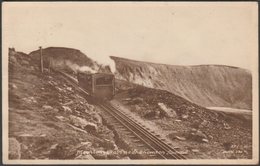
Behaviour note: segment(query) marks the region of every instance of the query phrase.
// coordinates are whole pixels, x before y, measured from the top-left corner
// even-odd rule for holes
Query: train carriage
[[[105,73],[96,73],[92,74],[83,72],[78,72],[78,82],[79,86],[86,90],[90,95],[91,96],[98,99],[112,99],[115,94],[115,79],[113,74]]]

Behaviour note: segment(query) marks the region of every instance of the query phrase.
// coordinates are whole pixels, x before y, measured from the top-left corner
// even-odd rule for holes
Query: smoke
[[[109,69],[108,68],[109,66],[109,68],[112,73],[115,73],[116,69],[116,66],[114,61],[110,58],[111,54],[109,53],[102,53],[97,55],[96,50],[86,49],[86,48],[85,44],[83,47],[79,47],[82,53],[86,55],[88,57],[93,60],[94,64],[93,68],[92,66],[91,68],[97,71],[101,70],[99,69],[101,68]],[[106,69],[105,72],[108,72]]]
[[[72,61],[65,61],[65,65],[69,67],[71,69],[76,73],[79,71],[83,72],[96,73],[97,71],[93,69],[88,66],[80,66],[76,64],[71,62]]]
[[[78,67],[78,71],[85,72],[96,73],[96,71],[87,66],[83,66],[79,68]]]
[[[71,62],[72,61],[65,60],[65,65],[67,66],[75,72],[77,72],[80,67],[80,66],[76,64]]]
[[[111,72],[114,73],[116,72],[116,66],[114,61],[108,56],[104,56],[102,60],[99,60],[99,64],[101,64],[104,68],[105,66],[109,67]]]
[[[114,60],[112,60],[109,56],[105,56],[102,58],[103,59],[98,61],[91,57],[92,61],[93,59],[93,64],[90,68],[90,66],[81,66],[69,60],[67,60],[53,59],[52,62],[53,67],[65,68],[69,68],[71,70],[76,73],[79,71],[84,72],[94,73],[101,72],[109,72],[108,67],[112,73],[115,73],[116,69],[116,66]]]
[[[108,58],[108,61],[107,61],[112,73],[115,73],[116,71],[116,66],[114,60],[113,60],[110,58]]]

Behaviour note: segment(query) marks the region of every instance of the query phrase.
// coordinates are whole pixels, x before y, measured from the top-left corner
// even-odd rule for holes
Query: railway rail
[[[97,102],[96,104],[112,117],[131,133],[133,137],[147,149],[152,153],[148,155],[148,158],[165,159],[186,159],[186,157],[178,152],[177,150],[162,140],[156,135],[150,132],[139,124],[130,118],[124,113],[110,104],[107,100],[102,102]],[[68,81],[79,91],[85,95],[88,96],[88,94],[85,90],[80,87],[78,87],[77,80],[71,76],[63,72],[57,71],[60,74]]]

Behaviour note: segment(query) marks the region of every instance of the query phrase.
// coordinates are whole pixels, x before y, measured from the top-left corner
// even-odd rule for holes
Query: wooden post
[[[52,64],[52,57],[49,57],[49,72],[51,72]]]
[[[39,47],[40,51],[40,63],[41,71],[43,74],[43,58],[42,51],[42,47],[41,46]]]

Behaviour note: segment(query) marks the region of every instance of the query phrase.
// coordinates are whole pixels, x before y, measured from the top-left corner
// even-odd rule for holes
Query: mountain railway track
[[[151,154],[147,154],[147,158],[155,159],[182,159],[180,160],[186,159],[186,157],[178,152],[175,148],[171,147],[169,144],[165,143],[165,140],[158,138],[158,135],[153,132],[149,132],[145,127],[142,127],[142,124],[139,123],[130,118],[129,117],[129,116],[124,113],[110,104],[108,101],[101,101],[103,102],[98,102],[95,104],[101,108],[115,120],[117,124],[119,123],[123,129],[128,131],[130,133],[129,137],[135,140],[133,140],[133,141],[138,143],[138,147],[147,149],[150,153]],[[67,80],[75,89],[86,96],[84,97],[89,97],[89,95],[85,90],[78,86],[77,80],[71,76],[63,72],[59,71],[56,72],[60,74],[61,74],[65,80]]]

